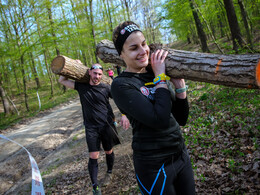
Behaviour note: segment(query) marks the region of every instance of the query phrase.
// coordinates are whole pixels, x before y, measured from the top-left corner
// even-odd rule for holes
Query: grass
[[[190,151],[195,174],[200,181],[204,182],[206,177],[203,173],[208,171],[202,169],[198,170],[196,162],[200,159],[210,164],[222,164],[214,159],[222,159],[223,166],[230,171],[230,175],[237,176],[243,171],[242,167],[250,163],[250,159],[247,159],[248,155],[253,153],[259,149],[259,139],[260,103],[260,91],[251,89],[243,89],[220,86],[204,83],[186,81],[189,86],[188,94],[190,105],[190,113],[187,125],[183,128],[184,132],[185,142]]]

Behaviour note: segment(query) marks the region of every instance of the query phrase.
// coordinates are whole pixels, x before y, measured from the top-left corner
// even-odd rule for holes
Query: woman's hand
[[[165,73],[165,63],[164,61],[168,53],[168,51],[162,50],[157,50],[157,51],[152,53],[151,56],[151,64],[153,71],[155,75],[156,76],[162,73]]]
[[[176,89],[180,88],[184,88],[185,86],[185,80],[183,79],[179,79],[171,78],[170,81],[172,82]]]
[[[183,79],[179,79],[171,78],[170,81],[172,82],[175,87],[175,89],[185,88],[183,87],[187,86],[185,84],[185,80]],[[186,97],[186,91],[182,93],[176,93],[176,97],[180,99],[185,99]]]

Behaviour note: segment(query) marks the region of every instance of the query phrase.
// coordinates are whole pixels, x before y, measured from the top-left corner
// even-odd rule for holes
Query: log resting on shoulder
[[[223,85],[232,87],[245,88],[249,88],[260,89],[260,54],[229,55],[192,52],[189,51],[177,50],[165,47],[159,44],[151,44],[149,46],[151,50],[150,54],[157,49],[164,49],[168,51],[168,55],[165,60],[166,68],[166,74],[174,78],[183,78],[189,80],[205,82],[219,85]],[[112,42],[108,40],[102,40],[97,46],[97,55],[103,62],[108,63],[112,63],[120,65],[125,67],[125,64],[118,54]]]
[[[54,58],[51,64],[51,69],[53,73],[64,76],[73,80],[78,81],[84,83],[89,83],[89,78],[90,80],[89,74],[88,72],[90,68],[80,63],[75,60],[65,56],[64,56],[61,55]],[[110,84],[112,83],[112,79],[109,77],[103,74],[101,82],[105,83]]]

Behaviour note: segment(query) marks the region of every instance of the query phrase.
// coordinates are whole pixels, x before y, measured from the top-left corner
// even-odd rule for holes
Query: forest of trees
[[[50,71],[50,62],[58,55],[64,55],[74,59],[80,59],[86,66],[96,62],[102,63],[96,54],[96,44],[103,39],[112,39],[113,28],[121,22],[127,20],[132,20],[139,24],[147,39],[148,44],[161,42],[167,44],[181,39],[191,43],[200,45],[202,52],[214,52],[209,49],[208,42],[215,43],[217,53],[224,53],[230,45],[230,53],[255,53],[259,47],[259,36],[256,40],[255,34],[259,33],[260,7],[258,0],[165,0],[158,1],[140,0],[103,0],[99,1],[87,0],[30,0],[26,1],[18,0],[0,0],[0,56],[0,93],[5,113],[9,113],[12,109],[12,97],[18,94],[24,103],[26,110],[30,111],[30,103],[28,99],[28,88],[34,88],[39,89],[43,86],[48,85],[50,97],[55,93],[53,85],[57,83],[57,76]],[[226,38],[229,44],[225,45],[219,43],[222,38]]]

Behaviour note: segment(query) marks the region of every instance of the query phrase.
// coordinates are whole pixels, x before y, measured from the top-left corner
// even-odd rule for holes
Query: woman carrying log
[[[113,35],[113,41],[118,53],[126,64],[126,70],[113,80],[111,88],[112,95],[114,100],[121,112],[127,116],[133,128],[133,137],[132,142],[134,166],[138,184],[142,194],[172,194],[195,194],[195,186],[192,168],[189,156],[185,146],[181,132],[180,125],[185,125],[188,117],[189,109],[186,93],[186,87],[184,79],[180,79],[170,78],[165,75],[165,59],[168,52],[163,50],[158,50],[151,54],[151,68],[148,68],[149,55],[150,51],[143,34],[138,25],[130,21],[126,21],[117,26],[114,30]],[[168,80],[172,82],[175,87],[175,94],[171,93],[167,86]]]

